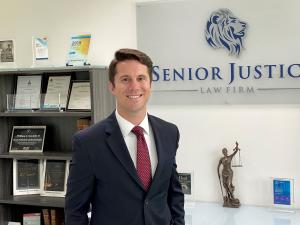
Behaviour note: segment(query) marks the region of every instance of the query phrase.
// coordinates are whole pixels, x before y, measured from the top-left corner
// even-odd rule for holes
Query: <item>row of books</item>
[[[17,80],[15,94],[7,94],[7,111],[20,110],[91,110],[90,82],[86,80],[81,81],[77,80],[71,80],[71,75],[61,76],[63,75],[57,76],[53,75],[48,77],[47,84],[47,89],[45,94],[41,94],[42,86],[42,75],[18,75]]]

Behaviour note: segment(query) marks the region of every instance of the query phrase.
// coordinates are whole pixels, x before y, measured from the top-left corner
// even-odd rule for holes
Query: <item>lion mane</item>
[[[207,23],[205,33],[206,39],[209,45],[214,48],[224,48],[228,50],[230,55],[239,56],[240,52],[243,47],[243,41],[247,27],[247,23],[243,22],[233,15],[231,11],[227,9],[221,9],[216,11],[211,14],[210,18]]]

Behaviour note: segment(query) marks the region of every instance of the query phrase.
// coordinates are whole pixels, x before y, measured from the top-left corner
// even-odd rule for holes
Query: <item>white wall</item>
[[[235,105],[227,106],[219,105],[203,106],[195,105],[181,106],[169,105],[165,106],[157,105],[150,106],[150,112],[161,117],[166,120],[176,123],[181,131],[181,139],[177,159],[178,169],[183,172],[188,171],[194,171],[195,181],[194,185],[195,191],[194,199],[204,201],[222,201],[217,172],[217,165],[220,157],[222,157],[222,148],[226,147],[231,153],[237,140],[240,144],[243,167],[234,168],[234,183],[236,186],[236,195],[240,200],[242,204],[261,205],[266,205],[270,204],[270,177],[280,177],[295,178],[296,195],[295,193],[296,207],[299,207],[299,201],[300,195],[297,190],[300,185],[299,178],[299,150],[300,142],[299,138],[300,130],[300,105]]]
[[[92,38],[89,55],[89,62],[93,65],[108,65],[115,50],[124,47],[136,47],[135,2],[132,0],[88,0],[84,1],[80,0],[28,0],[24,1],[20,0],[12,0],[1,3],[0,26],[0,39],[14,39],[16,47],[16,66],[21,67],[28,67],[32,65],[32,36],[48,35],[49,39],[49,51],[50,59],[53,65],[58,66],[65,65],[66,57],[70,42],[70,36],[74,34],[91,33]]]

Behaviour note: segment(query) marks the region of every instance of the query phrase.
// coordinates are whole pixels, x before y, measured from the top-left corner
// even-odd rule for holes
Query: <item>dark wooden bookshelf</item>
[[[37,195],[30,195],[14,196],[11,195],[7,196],[3,196],[0,200],[0,204],[20,205],[36,206],[47,207],[54,207],[63,208],[65,203],[65,199],[62,197],[48,197]]]
[[[61,160],[59,159],[66,160],[70,160],[72,157],[72,153],[70,152],[64,152],[55,151],[51,152],[35,153],[7,153],[9,152],[1,153],[0,156],[0,160],[1,158],[4,159],[44,159]]]
[[[54,111],[6,111],[4,112],[0,112],[0,117],[89,117],[91,116],[91,112],[89,111],[84,112],[78,111],[64,111],[60,112]]]
[[[63,210],[65,201],[64,197],[49,197],[34,195],[13,196],[13,159],[37,159],[44,160],[48,159],[57,160],[71,160],[72,154],[72,137],[78,129],[77,124],[77,120],[87,118],[91,120],[91,125],[107,117],[115,109],[115,101],[112,95],[108,92],[107,84],[109,80],[106,67],[102,66],[86,66],[84,67],[56,67],[34,68],[0,69],[0,224],[4,224],[8,221],[21,221],[22,217],[22,213],[29,211],[41,211],[44,207],[53,208],[59,208]],[[39,110],[33,111],[29,110],[11,111],[7,111],[7,95],[15,94],[16,85],[18,76],[34,75],[35,74],[42,75],[42,81],[41,94],[46,93],[46,88],[49,76],[53,76],[70,75],[72,81],[80,81],[85,80],[90,82],[91,86],[91,111],[49,111]],[[46,134],[42,153],[9,153],[9,148],[12,130],[13,126],[35,126],[42,125],[46,126]]]

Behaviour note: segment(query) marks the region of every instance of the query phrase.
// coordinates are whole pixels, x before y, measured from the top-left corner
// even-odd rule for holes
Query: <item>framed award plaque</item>
[[[181,185],[183,193],[184,193],[186,201],[187,200],[192,201],[193,199],[193,172],[179,172],[178,175],[179,181]]]
[[[294,205],[294,179],[290,178],[280,178],[272,177],[271,179],[272,199],[272,205],[277,208],[288,209],[292,209]]]
[[[69,160],[54,160],[46,159],[48,160],[44,160],[43,170],[43,174],[41,182],[41,195],[44,196],[64,197],[66,193],[66,183],[68,175],[69,167]]]
[[[41,189],[40,188],[40,180],[41,176],[42,166],[41,160],[35,159],[23,159],[14,159],[13,164],[13,195],[17,195],[40,194]]]
[[[9,152],[18,153],[27,153],[42,152],[43,150],[45,135],[46,130],[46,126],[13,126],[11,137]]]

